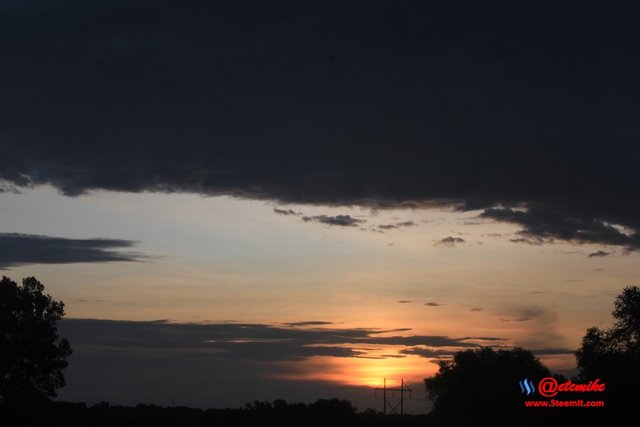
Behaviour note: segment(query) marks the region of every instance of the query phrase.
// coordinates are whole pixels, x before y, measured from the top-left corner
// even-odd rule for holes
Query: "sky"
[[[457,351],[485,347],[530,349],[553,370],[570,374],[576,365],[573,354],[588,326],[609,326],[613,299],[626,286],[637,284],[640,241],[640,104],[637,11],[617,5],[571,3],[499,4],[432,2],[333,1],[321,2],[5,1],[0,4],[0,271],[15,280],[35,275],[67,310],[59,329],[74,348],[59,399],[90,402],[178,404],[205,407],[238,407],[254,400],[312,401],[327,397],[350,398],[359,408],[382,406],[373,389],[384,381],[405,380],[413,390],[409,410],[424,413],[429,407],[422,381]]]

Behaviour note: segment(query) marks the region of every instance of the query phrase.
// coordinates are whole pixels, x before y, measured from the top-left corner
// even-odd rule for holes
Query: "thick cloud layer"
[[[529,206],[533,217],[492,210],[486,216],[523,225],[530,235],[638,248],[640,221],[640,143],[640,100],[637,10],[627,10],[618,4],[530,4],[511,2],[496,7],[475,3],[468,7],[442,2],[369,2],[343,1],[274,3],[258,1],[184,3],[166,0],[152,2],[66,0],[53,2],[4,1],[0,7],[0,160],[0,178],[18,187],[49,182],[70,196],[92,190],[190,192],[329,205],[416,206],[446,203],[462,209]],[[624,225],[631,231],[625,238],[612,232],[610,224]]]
[[[457,349],[477,348],[481,343],[496,346],[504,345],[505,340],[500,338],[453,338],[441,336],[395,336],[393,331],[370,328],[341,329],[317,320],[282,325],[229,323],[213,324],[175,324],[162,321],[121,321],[78,319],[64,319],[58,323],[60,335],[68,338],[74,351],[65,374],[68,384],[60,391],[61,400],[94,403],[104,400],[122,404],[157,403],[174,406],[178,404],[206,407],[240,407],[250,400],[273,400],[274,396],[295,401],[337,396],[350,399],[361,408],[378,405],[378,399],[369,387],[357,388],[342,386],[329,376],[322,379],[322,374],[358,375],[350,370],[342,371],[339,365],[308,362],[312,357],[353,358],[392,358],[420,355],[429,359],[445,357]],[[405,352],[389,348],[389,354],[373,355],[367,352],[385,345],[403,345]],[[413,398],[419,412],[425,411],[424,400]],[[420,383],[411,386],[419,390]]]
[[[75,348],[96,351],[130,351],[137,354],[151,351],[180,352],[196,357],[274,361],[299,360],[315,356],[352,357],[371,357],[363,346],[372,345],[444,347],[449,355],[457,350],[478,347],[482,344],[502,344],[506,339],[494,337],[463,337],[457,338],[442,336],[414,335],[402,336],[388,334],[405,330],[383,330],[372,328],[343,329],[327,326],[327,322],[315,321],[291,323],[281,327],[275,325],[230,323],[210,324],[175,324],[162,321],[119,321],[84,319],[65,319],[60,326],[61,332]]]
[[[27,264],[54,264],[92,262],[135,261],[146,257],[136,252],[124,252],[113,249],[132,248],[136,242],[126,240],[93,238],[95,239],[73,239],[36,235],[31,235],[12,233],[0,233],[0,269]]]

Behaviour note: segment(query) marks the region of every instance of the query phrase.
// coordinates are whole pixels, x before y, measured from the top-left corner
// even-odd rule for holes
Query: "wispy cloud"
[[[347,227],[356,226],[365,223],[366,221],[352,217],[349,215],[338,215],[334,216],[322,215],[317,215],[315,216],[304,216],[302,219],[306,222],[316,222],[324,224],[334,226],[338,226]]]
[[[408,220],[410,221],[405,221],[393,223],[385,224],[378,225],[378,228],[385,230],[397,229],[403,227],[411,227],[417,225],[414,221]]]
[[[598,251],[591,253],[587,256],[590,258],[599,257],[606,257],[610,255],[611,253],[612,252],[607,252],[602,250],[598,250]]]
[[[532,349],[539,348],[558,348],[566,346],[566,341],[563,335],[559,330],[558,325],[558,316],[555,310],[546,306],[528,305],[511,307],[504,311],[500,321],[509,322],[523,323],[522,328],[523,335],[516,344]]]
[[[536,319],[546,318],[549,314],[549,310],[541,307],[531,306],[529,307],[518,307],[511,310],[514,315],[510,317],[506,317],[500,318],[501,321],[510,322],[524,322]]]
[[[291,209],[283,209],[275,207],[273,209],[274,213],[282,215],[288,215],[299,216],[303,215],[303,213],[294,211]]]
[[[465,239],[458,237],[448,236],[439,240],[435,245],[438,246],[445,246],[452,247],[456,245],[456,244],[465,243]]]
[[[546,240],[539,237],[535,237],[529,236],[531,237],[521,237],[509,239],[510,242],[517,243],[522,243],[537,246],[539,246],[545,243],[550,243],[553,241],[551,240]]]
[[[300,322],[294,322],[284,323],[284,325],[296,327],[296,326],[300,327],[311,326],[323,326],[335,324],[333,322],[325,321],[302,321]]]

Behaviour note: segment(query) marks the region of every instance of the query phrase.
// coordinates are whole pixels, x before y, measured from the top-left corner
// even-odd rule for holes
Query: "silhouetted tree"
[[[625,409],[630,410],[635,407],[640,396],[638,385],[640,381],[640,288],[633,286],[625,288],[616,298],[614,302],[614,309],[612,313],[616,321],[611,328],[604,330],[594,327],[588,329],[576,354],[577,363],[581,379],[588,380],[599,378],[606,384],[606,392],[605,396],[607,406],[620,410]]]
[[[486,422],[518,413],[523,409],[523,396],[518,385],[519,381],[528,378],[536,383],[541,378],[550,376],[550,372],[530,351],[519,348],[508,350],[494,350],[486,347],[480,349],[461,351],[455,354],[453,360],[439,362],[439,370],[433,378],[424,379],[428,395],[433,402],[433,412],[438,416],[449,419],[452,424],[462,424],[466,422]]]
[[[6,406],[21,406],[41,403],[56,395],[55,389],[66,385],[62,371],[67,365],[66,357],[72,353],[68,340],[58,338],[56,322],[64,316],[64,303],[53,300],[50,295],[43,294],[44,286],[34,277],[24,278],[21,287],[5,275],[0,282],[0,401]]]

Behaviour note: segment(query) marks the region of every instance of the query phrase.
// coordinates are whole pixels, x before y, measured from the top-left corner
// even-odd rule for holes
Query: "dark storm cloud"
[[[137,261],[148,257],[134,252],[121,252],[113,249],[132,248],[137,242],[127,240],[94,238],[90,239],[71,239],[56,237],[11,233],[0,233],[0,269],[5,269],[11,267],[28,264],[54,264],[77,263],[106,262]]]
[[[417,225],[415,222],[410,220],[411,221],[406,221],[393,223],[389,224],[384,224],[378,225],[378,228],[385,230],[395,229],[403,227],[409,227]]]
[[[587,256],[590,258],[599,257],[605,257],[610,255],[611,253],[612,252],[607,252],[602,250],[598,250],[598,251],[591,253]]]
[[[382,336],[395,331],[362,328],[350,329],[326,328],[298,328],[310,324],[310,322],[294,323],[287,328],[264,324],[240,324],[234,323],[212,324],[178,324],[165,321],[119,321],[84,319],[65,319],[60,324],[61,334],[69,340],[74,348],[86,351],[147,353],[160,351],[187,354],[193,357],[204,357],[228,359],[242,359],[260,361],[275,361],[298,360],[314,356],[353,357],[367,357],[367,351],[358,347],[364,345],[390,345],[471,348],[480,346],[472,337],[455,338],[443,336],[411,335],[407,336]],[[321,326],[316,322],[311,322],[312,326]],[[503,338],[487,338],[495,341]]]
[[[320,215],[315,216],[304,216],[302,219],[306,222],[317,222],[328,225],[337,226],[341,226],[345,227],[356,226],[367,221],[351,217],[350,215],[338,215],[334,216]]]
[[[179,3],[167,0],[148,2],[67,0],[52,2],[3,2],[0,17],[0,148],[2,189],[49,183],[70,196],[93,190],[185,192],[321,205],[365,205],[371,207],[414,207],[446,205],[461,209],[488,209],[486,217],[519,224],[532,236],[639,248],[640,122],[637,47],[640,40],[639,11],[616,3],[554,4],[553,13],[533,3],[507,2],[497,6],[458,7],[447,2],[378,2],[340,1],[277,3],[258,1]],[[528,214],[513,213],[513,206],[528,206]],[[609,224],[627,226],[630,236],[618,231]]]

